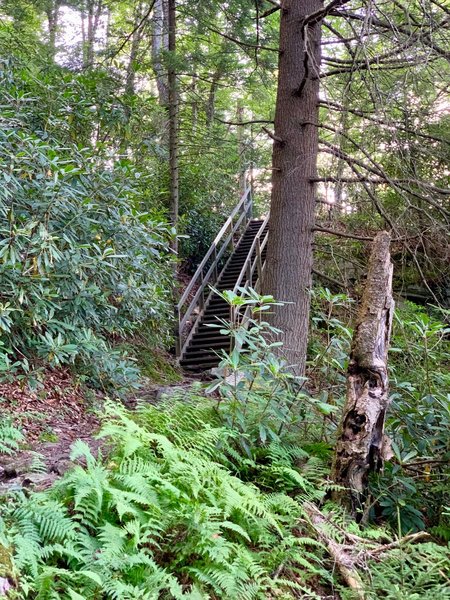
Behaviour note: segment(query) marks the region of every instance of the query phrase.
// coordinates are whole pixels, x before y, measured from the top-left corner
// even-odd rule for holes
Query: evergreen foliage
[[[138,371],[119,351],[111,348],[110,341],[146,329],[148,339],[159,339],[163,344],[169,337],[170,292],[168,242],[170,235],[167,227],[142,209],[134,182],[142,175],[126,160],[107,165],[97,160],[90,150],[56,138],[56,124],[47,125],[49,117],[38,113],[42,99],[38,88],[30,89],[26,78],[21,73],[22,65],[4,62],[1,77],[0,103],[1,107],[0,160],[3,165],[0,193],[0,276],[2,283],[0,298],[1,365],[3,371],[22,369],[28,371],[40,364],[58,365],[77,362],[79,371],[89,373],[90,380],[106,387],[113,382],[118,390],[136,381]]]
[[[263,494],[253,483],[244,482],[230,471],[227,444],[232,443],[233,433],[217,423],[210,407],[197,401],[186,412],[179,401],[159,409],[145,406],[133,414],[108,404],[105,425],[100,435],[115,447],[106,460],[96,459],[84,443],[78,442],[73,446],[72,459],[82,459],[85,464],[76,466],[49,492],[18,498],[3,510],[3,544],[13,547],[15,568],[21,573],[18,582],[21,598],[155,598],[162,593],[165,597],[205,598],[212,594],[218,597],[243,598],[264,598],[272,590],[292,587],[307,590],[307,580],[315,576],[328,577],[322,563],[320,544],[314,539],[293,531],[302,513],[299,498],[289,496],[280,491]],[[297,584],[270,577],[281,564],[304,572]],[[275,476],[278,466],[283,463],[272,449],[272,468]],[[323,495],[311,482],[308,497],[319,497]]]

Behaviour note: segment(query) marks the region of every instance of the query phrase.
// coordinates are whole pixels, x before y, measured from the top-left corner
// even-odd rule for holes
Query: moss
[[[183,378],[181,370],[170,355],[160,350],[146,348],[140,347],[136,355],[137,361],[141,371],[144,376],[149,378],[152,382],[157,383],[169,384],[181,382]]]
[[[124,350],[135,359],[141,375],[149,379],[151,383],[162,384],[171,384],[178,383],[183,380],[183,373],[172,356],[167,352],[160,348],[151,347],[146,339],[135,339],[120,345],[120,349]]]

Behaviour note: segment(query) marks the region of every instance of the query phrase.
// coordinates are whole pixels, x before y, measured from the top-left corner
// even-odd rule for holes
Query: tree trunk
[[[56,36],[58,28],[59,22],[59,12],[61,5],[61,0],[55,0],[49,4],[46,13],[48,22],[49,40],[49,50],[51,58],[54,59],[56,51]]]
[[[218,83],[222,75],[220,69],[213,73],[210,89],[206,106],[206,124],[207,128],[212,127],[214,119],[215,111],[215,102],[218,84]]]
[[[142,6],[140,2],[136,9],[134,17],[133,30],[129,61],[127,66],[125,88],[125,94],[131,96],[135,94],[135,85],[136,65],[140,44],[142,37],[142,28],[138,27],[142,19]]]
[[[81,21],[82,43],[82,62],[83,68],[85,68],[87,61],[86,50],[87,52],[86,38],[87,40],[86,29],[86,14],[84,8],[84,3],[83,5],[83,9],[81,12]]]
[[[94,0],[88,0],[87,25],[86,51],[86,62],[85,67],[92,67],[94,58],[94,40],[95,36],[94,23]]]
[[[83,56],[83,68],[91,68],[94,63],[94,55],[96,36],[96,32],[100,23],[100,19],[102,14],[103,3],[102,0],[98,0],[96,5],[96,0],[87,0],[86,5],[82,5],[87,9],[87,28],[86,25],[86,13],[83,8],[81,17],[82,17]]]
[[[169,121],[169,158],[170,180],[170,219],[172,227],[177,231],[178,219],[179,191],[178,143],[178,94],[175,63],[176,41],[176,0],[168,0],[168,42],[170,57],[169,56],[168,79]],[[172,247],[176,254],[178,250],[178,246],[177,237],[173,238]]]
[[[168,50],[168,24],[165,19],[164,0],[156,0],[153,10],[152,50],[152,61],[155,74],[160,106],[167,107],[169,102],[168,95],[168,90],[167,73],[163,61],[163,53]]]
[[[241,100],[238,100],[237,107],[237,122],[241,124],[237,128],[238,149],[239,157],[239,190],[241,198],[244,193],[245,193],[247,184],[246,177],[246,165],[245,146],[243,126],[242,123],[243,121],[244,108]]]
[[[315,199],[315,188],[310,179],[317,177],[318,133],[316,125],[318,118],[319,81],[317,77],[320,64],[321,20],[303,28],[303,18],[323,8],[323,0],[283,0],[280,21],[280,47],[273,155],[271,211],[269,227],[270,239],[263,290],[277,299],[290,303],[278,309],[272,317],[272,324],[283,331],[284,346],[280,351],[297,374],[303,374],[305,366],[309,318],[312,261],[312,251]]]
[[[390,458],[389,440],[384,434],[384,424],[386,411],[389,403],[388,390],[387,358],[394,307],[392,295],[392,280],[393,268],[389,252],[390,234],[386,232],[380,232],[375,238],[369,264],[367,280],[363,295],[353,338],[347,380],[347,396],[338,433],[333,469],[333,478],[336,483],[345,487],[346,491],[337,493],[336,498],[346,505],[356,517],[360,516],[366,493],[369,472],[381,470],[384,459]]]

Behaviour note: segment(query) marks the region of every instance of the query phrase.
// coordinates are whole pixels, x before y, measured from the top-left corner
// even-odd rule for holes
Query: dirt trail
[[[0,454],[0,494],[4,491],[26,487],[41,489],[48,487],[71,466],[70,456],[72,444],[79,439],[88,444],[95,456],[103,443],[94,437],[99,430],[101,409],[104,397],[101,393],[90,393],[89,399],[86,398],[86,391],[76,385],[69,371],[64,369],[46,371],[41,385],[34,392],[22,381],[16,381],[0,384],[0,415],[2,422],[10,421],[23,432],[23,439],[20,444],[20,450],[10,455]],[[157,403],[164,394],[185,393],[196,379],[188,378],[180,383],[169,385],[147,383],[125,402],[126,407],[133,409],[139,402]]]

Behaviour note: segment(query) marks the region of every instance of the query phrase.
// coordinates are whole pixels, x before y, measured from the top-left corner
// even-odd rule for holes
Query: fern
[[[432,543],[423,543],[416,546],[411,546],[393,551],[379,563],[375,562],[370,565],[370,582],[367,582],[367,592],[369,600],[375,600],[381,597],[391,600],[403,599],[408,600],[449,600],[450,596],[449,580],[447,575],[450,571],[450,551],[448,547],[442,547]]]
[[[11,455],[11,454],[19,449],[19,445],[23,440],[23,436],[21,432],[8,421],[0,423],[0,455],[3,454]]]

